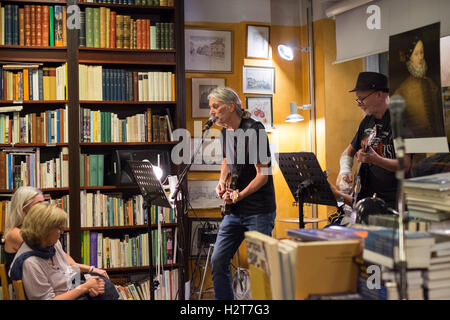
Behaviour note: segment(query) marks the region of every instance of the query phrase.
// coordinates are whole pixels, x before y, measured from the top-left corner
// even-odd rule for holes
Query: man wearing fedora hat
[[[397,181],[395,175],[398,163],[396,158],[390,121],[389,102],[389,91],[387,77],[380,73],[372,72],[361,72],[358,77],[355,88],[349,92],[355,92],[357,105],[366,114],[349,146],[344,151],[340,159],[340,170],[337,181],[340,191],[332,185],[332,190],[338,201],[344,202],[351,206],[361,199],[375,195],[386,202],[387,206],[396,209],[396,203]],[[361,189],[355,200],[349,192],[354,180],[352,176],[353,160],[355,156],[361,164],[359,175],[361,179]],[[363,147],[367,141],[367,135],[375,128],[376,136],[371,141],[371,145],[366,146],[366,153]],[[409,155],[404,156],[405,173],[409,170],[411,160]]]

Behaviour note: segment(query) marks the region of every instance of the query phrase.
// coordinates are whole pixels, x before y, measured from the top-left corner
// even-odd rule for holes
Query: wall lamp
[[[305,105],[301,106],[296,106],[298,105],[294,102],[291,102],[290,105],[290,113],[288,117],[286,118],[285,122],[294,123],[299,122],[304,120],[304,117],[301,115],[297,113],[297,109],[304,110],[311,110],[312,105],[310,104]]]
[[[278,45],[278,52],[281,58],[286,59],[284,60],[292,61],[294,57],[294,49],[298,46],[298,42],[297,40],[293,40],[287,44],[282,44]]]

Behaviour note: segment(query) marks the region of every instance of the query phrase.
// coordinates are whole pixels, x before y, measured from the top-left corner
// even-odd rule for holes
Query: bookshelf
[[[82,165],[80,155],[107,155],[116,150],[150,150],[154,149],[170,151],[177,142],[171,141],[169,133],[164,139],[152,140],[153,132],[144,130],[146,121],[154,119],[144,116],[151,109],[151,115],[157,115],[161,118],[170,114],[172,129],[185,127],[184,50],[184,0],[175,0],[173,5],[157,5],[153,2],[138,1],[141,5],[64,1],[36,0],[6,0],[1,3],[2,7],[8,6],[16,6],[20,9],[42,6],[65,8],[70,5],[77,5],[81,13],[82,29],[63,28],[64,40],[56,45],[55,32],[52,44],[46,45],[31,43],[29,39],[21,39],[21,43],[2,40],[0,47],[1,55],[0,64],[38,63],[53,68],[64,64],[67,77],[66,90],[64,100],[45,99],[41,100],[12,99],[0,98],[0,108],[13,105],[22,105],[21,115],[65,108],[67,141],[56,142],[32,141],[16,143],[0,143],[0,148],[39,148],[45,159],[60,152],[63,148],[68,149],[68,161],[69,165],[68,186],[42,188],[45,193],[57,198],[69,195],[69,252],[76,261],[82,261],[82,233],[102,233],[108,236],[120,238],[127,234],[132,237],[145,233],[148,228],[146,223],[124,225],[85,226],[80,218],[83,207],[82,194],[120,195],[124,198],[131,198],[139,193],[137,186],[107,184],[106,178],[102,185],[90,185],[81,180]],[[108,36],[102,35],[102,47],[86,46],[86,11],[101,10],[104,19],[106,12],[129,17],[130,35],[128,46],[104,46],[106,39],[112,44],[111,31]],[[140,114],[139,122],[119,122],[123,128],[118,139],[107,139],[99,132],[98,138],[85,139],[83,110],[96,111],[99,117],[115,117],[121,120]],[[164,88],[170,87],[170,92],[150,97],[150,91],[144,92],[144,86],[140,87],[140,76],[144,77],[153,72],[161,73],[161,78],[166,77]],[[171,47],[163,46],[159,43],[157,48],[149,39],[144,50],[142,41],[151,35],[150,25],[156,30],[156,23],[160,28],[171,26],[173,34]],[[80,66],[97,67],[97,72],[90,84],[95,86],[99,75],[103,83],[108,82],[112,87],[95,87],[91,92],[96,96],[85,96],[86,75],[80,71]],[[162,265],[166,269],[179,268],[179,297],[184,297],[184,269],[187,264],[187,256],[179,254],[176,262]],[[144,272],[148,270],[148,266],[129,266],[125,267],[106,268],[111,275],[127,276],[136,272]],[[180,227],[186,231],[187,222],[183,216],[184,208],[178,205],[178,221],[163,223],[162,229],[176,230]],[[138,80],[138,87],[128,79],[126,84],[105,77],[105,70],[111,70],[111,75],[115,74],[132,76]],[[124,130],[131,132],[137,123],[142,130],[126,136]],[[13,194],[14,189],[0,188],[0,192]],[[178,239],[178,248],[183,252],[184,239]],[[113,86],[118,83],[123,87],[119,94]],[[180,169],[172,165],[172,174],[177,174]],[[143,34],[139,36],[136,28],[138,23]],[[101,33],[103,29],[98,30],[93,27],[91,31]],[[158,224],[152,224],[152,229],[157,230]],[[144,33],[144,27],[149,27],[148,34]],[[150,20],[148,26],[141,21]],[[136,139],[136,134],[141,135],[142,139]],[[139,48],[133,45],[140,41]],[[6,32],[3,24],[1,32]],[[55,29],[56,21],[51,22]],[[63,17],[68,18],[64,10]]]

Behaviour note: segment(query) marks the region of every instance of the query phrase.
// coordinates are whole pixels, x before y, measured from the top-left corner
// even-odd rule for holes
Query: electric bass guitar
[[[238,175],[235,171],[235,173],[231,173],[229,172],[226,179],[225,186],[225,190],[226,190],[223,196],[224,199],[228,192],[228,194],[229,194],[233,204],[237,202],[239,191],[237,188],[237,183]],[[226,203],[225,199],[221,205],[221,211],[222,217],[231,213],[231,204]]]

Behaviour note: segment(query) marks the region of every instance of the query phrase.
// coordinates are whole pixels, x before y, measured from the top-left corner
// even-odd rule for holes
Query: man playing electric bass
[[[250,114],[241,108],[241,101],[236,93],[230,88],[218,87],[211,92],[208,97],[210,110],[210,115],[216,119],[216,124],[223,127],[221,139],[224,159],[222,163],[219,183],[216,188],[217,195],[229,206],[229,210],[223,210],[224,217],[220,225],[211,261],[214,292],[214,298],[222,300],[233,300],[232,278],[230,264],[234,255],[244,238],[244,232],[254,230],[271,236],[274,224],[276,206],[273,179],[271,172],[270,153],[267,135],[262,124],[250,118]],[[229,185],[235,186],[234,190],[227,189],[226,180],[229,173],[234,182]]]
[[[349,92],[356,92],[356,102],[366,115],[360,124],[359,128],[353,139],[340,158],[340,172],[338,176],[337,183],[341,191],[331,185],[333,192],[337,200],[352,206],[362,198],[372,197],[375,193],[377,198],[383,199],[388,207],[396,209],[397,181],[395,175],[398,164],[394,148],[389,109],[389,90],[386,77],[382,74],[373,72],[361,72],[358,77],[356,87]],[[355,155],[361,166],[356,180],[360,180],[360,191],[348,193],[344,191],[350,189],[355,180],[352,176],[352,170],[353,160]],[[405,155],[404,159],[405,173],[409,170],[411,159],[409,155]],[[374,139],[369,139],[374,129],[376,133]]]

